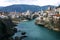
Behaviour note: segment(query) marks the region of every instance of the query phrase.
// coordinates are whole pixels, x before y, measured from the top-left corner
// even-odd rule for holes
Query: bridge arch
[[[34,19],[40,16],[40,14],[36,13],[37,14],[32,14],[31,19]]]

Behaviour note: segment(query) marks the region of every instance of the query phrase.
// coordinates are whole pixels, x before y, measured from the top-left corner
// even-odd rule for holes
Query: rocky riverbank
[[[46,20],[40,19],[35,21],[35,24],[41,26],[43,26],[49,29],[56,31],[60,31],[60,28],[58,24],[60,23],[58,21],[60,20],[56,21],[56,24],[55,22],[54,24],[55,21],[51,20],[53,19],[47,19],[46,17]]]
[[[7,39],[14,35],[17,31],[16,27],[15,29],[16,24],[14,24],[10,18],[0,18],[0,40],[9,40]]]

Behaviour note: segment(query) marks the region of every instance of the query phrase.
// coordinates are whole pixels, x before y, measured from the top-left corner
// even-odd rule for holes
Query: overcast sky
[[[41,6],[48,5],[56,5],[56,6],[60,4],[60,0],[0,0],[0,6],[7,6],[15,4],[22,4],[35,5]]]

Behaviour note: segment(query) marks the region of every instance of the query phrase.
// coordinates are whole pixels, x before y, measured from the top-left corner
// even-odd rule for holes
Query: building
[[[0,12],[0,18],[8,18],[7,15],[8,17],[8,12]]]
[[[56,11],[59,15],[60,13],[60,4],[57,8],[56,6]]]

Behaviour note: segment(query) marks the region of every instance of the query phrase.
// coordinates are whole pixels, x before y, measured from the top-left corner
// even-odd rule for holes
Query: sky
[[[53,5],[57,6],[60,5],[60,0],[0,0],[0,6],[7,6],[15,4],[22,4],[35,5],[42,6],[49,5]]]

